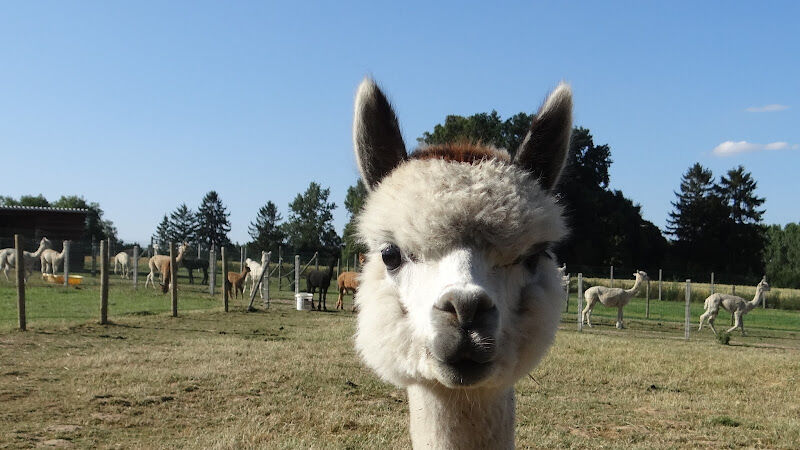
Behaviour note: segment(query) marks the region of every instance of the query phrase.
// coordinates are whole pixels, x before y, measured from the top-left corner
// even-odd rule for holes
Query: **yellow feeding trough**
[[[59,275],[55,276],[51,274],[44,274],[44,279],[48,282],[56,284],[64,284],[64,279],[63,275]],[[71,285],[79,285],[82,283],[83,277],[78,275],[69,275],[68,284]]]

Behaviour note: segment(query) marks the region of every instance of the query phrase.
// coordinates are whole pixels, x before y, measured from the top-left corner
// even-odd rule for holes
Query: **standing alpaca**
[[[353,132],[357,165],[369,192],[358,221],[358,236],[369,248],[355,301],[359,311],[355,344],[362,359],[383,379],[408,390],[411,440],[414,448],[480,449],[514,448],[514,383],[534,367],[550,347],[557,327],[562,296],[558,271],[547,249],[565,236],[567,231],[561,208],[552,192],[559,178],[567,152],[571,128],[571,95],[569,87],[561,83],[544,103],[513,159],[506,150],[466,143],[426,146],[407,156],[396,116],[386,97],[372,80],[366,79],[357,91]]]
[[[246,265],[251,269],[247,274],[247,278],[249,278],[251,282],[250,290],[251,294],[254,289],[255,289],[258,282],[257,278],[261,275],[263,269],[267,264],[267,253],[262,250],[262,257],[260,263],[249,258],[246,258],[245,261]],[[264,298],[262,289],[259,292],[262,300]]]
[[[743,336],[745,335],[745,331],[743,327],[743,316],[759,305],[764,300],[765,292],[770,291],[770,287],[766,280],[766,276],[757,284],[754,299],[748,302],[742,298],[734,295],[716,293],[711,295],[705,299],[704,306],[705,311],[700,317],[700,322],[698,331],[702,330],[703,322],[708,318],[708,324],[716,336],[717,333],[714,327],[714,322],[718,314],[720,307],[730,312],[735,319],[735,324],[725,332],[729,333],[739,327]]]
[[[312,295],[312,310],[314,309],[313,302],[313,295],[316,289],[319,289],[319,300],[317,306],[318,311],[324,310],[327,311],[326,302],[327,291],[328,291],[334,270],[334,266],[336,259],[334,258],[329,266],[327,271],[313,270],[308,273],[306,277],[307,287],[306,291]]]
[[[584,294],[586,305],[581,314],[581,321],[587,323],[589,327],[593,327],[590,320],[592,311],[595,306],[599,302],[608,307],[617,307],[618,309],[616,328],[620,329],[624,328],[623,319],[623,307],[628,304],[631,298],[637,293],[639,288],[642,283],[648,280],[648,275],[642,271],[638,271],[633,274],[635,278],[635,282],[631,289],[625,290],[621,288],[611,288],[603,286],[595,286],[587,289]]]
[[[52,245],[51,241],[44,236],[40,241],[38,249],[34,252],[23,251],[23,260],[24,258],[23,270],[25,270],[25,276],[24,276],[26,283],[33,270],[34,263],[46,249],[50,249]],[[16,264],[16,249],[12,248],[8,248],[0,250],[0,269],[2,269],[8,282],[9,280],[8,273],[9,269],[17,267]]]
[[[203,276],[200,284],[206,284],[208,281],[208,261],[201,259],[194,259],[184,258],[181,263],[187,270],[190,284],[193,284],[193,270],[198,269],[202,270]]]
[[[121,278],[129,278],[129,272],[131,256],[127,252],[123,251],[115,255],[114,260],[114,273],[117,274],[117,268],[119,264],[122,273]]]
[[[246,277],[250,270],[249,266],[245,266],[243,271],[240,273],[228,271],[227,275],[227,279],[225,281],[225,288],[228,294],[229,299],[231,296],[231,290],[235,287],[234,296],[235,299],[237,294],[239,294],[244,298],[244,293],[243,293]]]
[[[62,263],[66,253],[67,243],[66,239],[63,243],[62,250],[60,253],[52,249],[46,249],[41,253],[40,258],[42,278],[49,271],[54,277],[59,268],[60,264]]]
[[[170,255],[155,255],[149,259],[148,264],[150,271],[146,278],[145,287],[147,287],[148,282],[156,289],[154,282],[155,271],[161,273],[161,283],[162,289],[166,292],[169,286],[169,278],[170,274],[164,272],[164,267],[169,267],[170,259]],[[178,246],[178,253],[176,257],[176,263],[181,264],[185,253],[189,246],[184,242]]]
[[[353,295],[357,292],[358,286],[358,280],[359,272],[343,272],[337,277],[338,297],[336,307],[336,309],[343,309],[343,298],[344,294],[349,293]]]

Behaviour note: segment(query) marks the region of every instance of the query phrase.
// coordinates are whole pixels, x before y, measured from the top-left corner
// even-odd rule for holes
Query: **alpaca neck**
[[[628,296],[632,296],[636,294],[641,284],[642,280],[640,277],[636,277],[636,279],[634,285],[629,289],[624,291],[630,295]]]
[[[761,302],[763,300],[764,292],[761,288],[757,288],[753,299],[749,302],[747,302],[747,311],[749,311],[757,307]]]
[[[514,394],[513,387],[491,392],[483,391],[452,390],[419,385],[412,385],[407,388],[410,413],[410,429],[412,442],[414,449],[448,449],[457,448],[494,449],[509,449],[514,447]]]

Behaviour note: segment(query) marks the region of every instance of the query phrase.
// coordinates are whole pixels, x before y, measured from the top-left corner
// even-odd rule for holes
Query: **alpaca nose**
[[[497,315],[497,309],[491,298],[486,291],[480,288],[451,288],[443,292],[434,305],[434,309],[440,312],[450,315],[458,324],[461,328],[470,329],[488,325],[496,319]]]

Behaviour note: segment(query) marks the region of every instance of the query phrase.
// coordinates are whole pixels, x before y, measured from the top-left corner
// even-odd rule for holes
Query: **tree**
[[[726,176],[722,176],[719,183],[716,187],[716,191],[728,210],[728,244],[735,243],[735,245],[726,245],[726,270],[731,273],[741,275],[745,278],[732,281],[741,282],[751,282],[760,277],[764,270],[763,257],[764,248],[766,244],[766,230],[762,223],[764,210],[759,209],[766,199],[756,196],[757,183],[741,165],[728,171]]]
[[[315,251],[321,251],[333,255],[338,255],[341,243],[341,239],[336,233],[332,223],[333,218],[332,212],[336,207],[335,203],[327,201],[331,192],[329,188],[322,189],[318,183],[312,181],[304,194],[298,194],[294,200],[289,204],[290,212],[287,220],[282,227],[287,237],[288,244],[298,253],[311,253]]]
[[[717,190],[730,210],[730,216],[734,223],[741,224],[757,224],[761,223],[764,210],[757,209],[764,203],[765,199],[757,196],[755,192],[758,183],[752,178],[751,173],[745,172],[744,167],[740,165],[736,168],[728,171],[727,176],[722,176],[719,184]]]
[[[36,196],[30,195],[23,195],[20,197],[19,204],[20,206],[41,207],[51,207],[50,202],[41,194]]]
[[[88,202],[81,196],[70,195],[72,196],[62,196],[56,201],[52,203],[51,207],[64,208],[68,208],[87,209],[88,211],[83,239],[88,241],[95,240],[97,241],[109,238],[113,240],[118,240],[116,227],[114,226],[112,221],[103,219],[104,213],[97,202]]]
[[[168,217],[166,214],[165,214],[162,220],[157,227],[156,231],[153,236],[154,243],[158,244],[162,251],[169,248],[169,243],[172,239],[172,234],[173,234]]]
[[[184,202],[177,209],[170,213],[169,226],[169,239],[177,243],[182,242],[190,243],[195,242],[197,237],[198,219],[197,214],[186,206]]]
[[[366,253],[367,249],[365,245],[358,241],[356,234],[356,224],[358,216],[362,209],[367,196],[367,189],[360,177],[356,184],[348,188],[344,204],[349,216],[349,220],[344,229],[342,238],[344,245],[344,257],[349,260],[353,255],[361,253]]]
[[[503,121],[495,110],[490,113],[480,113],[467,117],[455,115],[448,115],[445,119],[445,123],[435,125],[432,133],[424,132],[422,137],[417,140],[425,144],[442,144],[462,140],[487,144],[500,148],[508,149],[512,156],[521,143],[530,127],[534,116],[521,112]]]
[[[231,244],[227,235],[231,228],[228,218],[229,214],[220,199],[218,194],[212,190],[205,195],[198,210],[198,222],[197,235],[200,241],[204,242],[209,245],[221,246]]]
[[[771,285],[789,288],[800,288],[800,223],[790,223],[782,227],[778,225],[772,225],[766,228],[767,243],[764,253],[764,261],[767,278]]]
[[[253,240],[253,248],[258,252],[275,250],[284,244],[286,237],[283,229],[281,228],[280,223],[283,219],[278,211],[276,206],[272,201],[268,201],[266,205],[262,206],[259,210],[255,221],[250,223],[248,230],[250,235]]]

